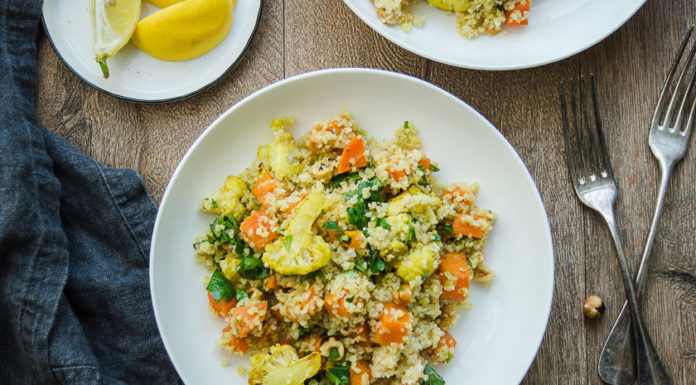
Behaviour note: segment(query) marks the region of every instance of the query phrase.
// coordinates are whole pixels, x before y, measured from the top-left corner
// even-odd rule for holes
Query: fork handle
[[[598,365],[598,372],[603,381],[613,385],[632,385],[635,379],[635,367],[636,363],[632,344],[633,342],[630,316],[627,302],[624,302],[622,309],[609,334],[601,353]],[[638,271],[636,281],[637,295],[639,302],[645,291],[648,273],[649,260],[661,214],[673,163],[660,163],[661,179],[658,191],[657,202]]]
[[[645,326],[638,302],[637,295],[633,280],[622,246],[619,234],[614,219],[613,214],[604,214],[604,218],[607,223],[615,245],[622,279],[626,293],[629,311],[633,325],[631,328],[636,354],[636,363],[638,375],[638,385],[672,385],[672,381],[666,371],[665,367],[656,351]]]

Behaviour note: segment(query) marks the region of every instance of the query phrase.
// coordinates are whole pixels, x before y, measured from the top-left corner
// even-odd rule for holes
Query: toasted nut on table
[[[337,349],[339,356],[336,360],[341,360],[344,355],[344,347],[342,343],[334,338],[335,337],[331,337],[320,346],[320,354],[323,356],[328,357],[332,349]]]
[[[595,319],[601,317],[604,312],[606,308],[601,298],[593,295],[587,298],[584,303],[583,307],[583,311],[586,316],[591,319]]]

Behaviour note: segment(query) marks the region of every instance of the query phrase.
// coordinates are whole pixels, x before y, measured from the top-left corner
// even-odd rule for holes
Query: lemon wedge
[[[145,0],[148,2],[160,8],[165,8],[176,3],[183,1],[184,0]]]
[[[89,2],[95,58],[102,70],[104,77],[108,79],[109,73],[108,67],[106,64],[106,58],[112,57],[119,50],[126,45],[134,32],[137,23],[140,17],[141,0],[90,0]]]
[[[168,61],[178,61],[187,60],[201,55],[212,49],[222,41],[231,29],[235,0],[184,0],[154,13],[144,18],[138,22],[131,40],[134,45],[155,58]]]

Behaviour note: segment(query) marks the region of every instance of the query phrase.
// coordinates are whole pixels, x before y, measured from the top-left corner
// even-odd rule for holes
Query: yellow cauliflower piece
[[[458,12],[462,12],[467,10],[470,6],[472,0],[426,0],[431,5],[446,11],[453,12],[451,11]]]
[[[430,247],[425,246],[410,253],[399,265],[397,269],[397,274],[406,281],[409,282],[413,281],[417,277],[422,277],[424,281],[433,270],[435,261],[435,254]]]
[[[258,158],[264,161],[278,178],[284,179],[300,173],[304,168],[297,160],[297,149],[295,141],[292,135],[286,131],[286,127],[293,124],[293,120],[287,116],[281,119],[274,119],[271,124],[276,140],[272,143],[260,146],[257,152]]]
[[[306,379],[310,378],[316,374],[319,370],[321,365],[321,357],[318,352],[314,352],[300,359],[295,349],[289,345],[278,345],[270,347],[270,353],[265,353],[257,354],[251,357],[251,369],[248,375],[250,385],[302,385]]]
[[[231,174],[226,180],[222,187],[209,196],[205,198],[201,204],[201,210],[222,216],[232,214],[236,220],[241,220],[246,210],[243,202],[248,198],[249,190],[246,183],[240,178]]]
[[[327,200],[321,193],[312,193],[306,196],[296,209],[291,219],[285,236],[266,246],[262,259],[266,265],[281,274],[289,275],[293,274],[304,275],[319,269],[327,264],[330,260],[332,255],[330,247],[321,236],[313,234],[312,227],[317,218],[327,206]]]

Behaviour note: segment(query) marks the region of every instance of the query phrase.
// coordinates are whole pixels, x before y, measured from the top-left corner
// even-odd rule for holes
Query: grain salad
[[[366,135],[347,111],[329,120],[315,123],[304,136],[296,140],[286,129],[294,123],[291,117],[272,120],[273,142],[260,146],[253,164],[238,175],[230,175],[218,190],[203,198],[200,209],[215,216],[210,225],[194,242],[195,258],[213,273],[205,281],[211,314],[224,318],[226,325],[216,345],[231,353],[252,354],[248,384],[281,385],[322,384],[345,385],[387,384],[402,385],[440,385],[445,382],[433,367],[450,362],[455,353],[456,340],[448,331],[458,319],[457,308],[468,308],[470,281],[489,282],[495,274],[485,266],[483,249],[496,217],[494,213],[476,205],[478,184],[461,182],[439,185],[433,177],[440,169],[421,149],[416,127],[405,121],[391,138],[379,141]]]
[[[432,6],[456,15],[456,29],[459,34],[467,38],[474,38],[482,34],[495,35],[503,30],[503,26],[516,27],[528,24],[530,9],[532,0],[425,0]],[[416,17],[409,11],[410,5],[419,0],[372,0],[379,18],[383,23],[391,25],[399,25],[407,32],[412,25],[421,26],[424,20],[420,17]]]

